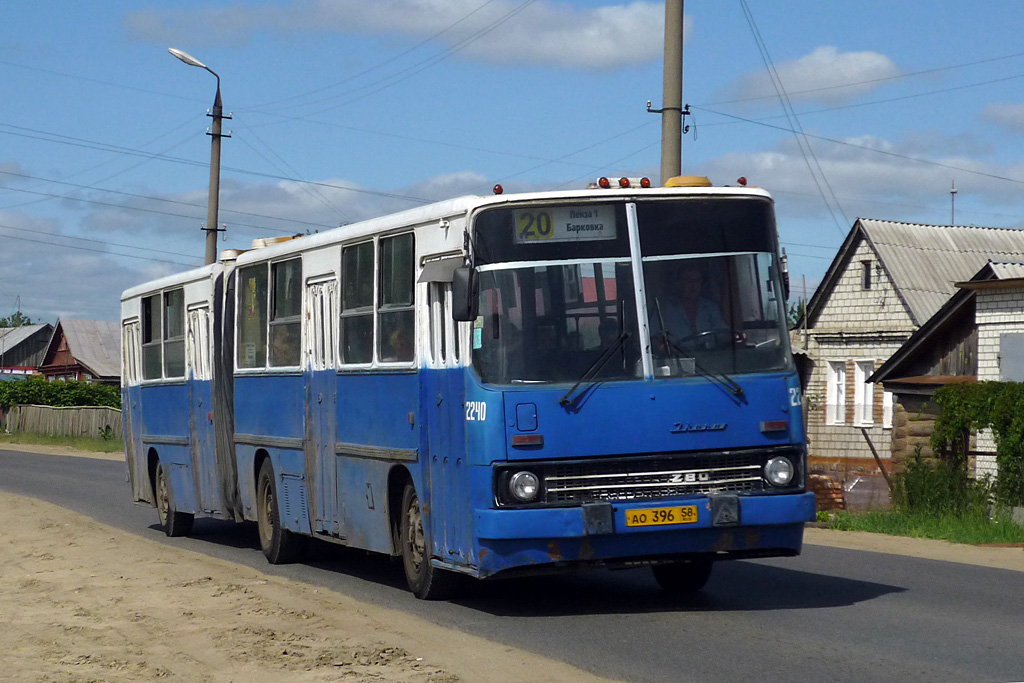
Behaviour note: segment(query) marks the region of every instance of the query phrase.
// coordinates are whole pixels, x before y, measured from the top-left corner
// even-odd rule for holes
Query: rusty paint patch
[[[556,541],[551,541],[548,545],[548,555],[551,560],[556,562],[562,560],[563,558],[559,545]]]
[[[590,541],[590,536],[584,536],[581,541],[580,554],[580,559],[587,560],[593,559],[595,557],[595,553]]]
[[[720,534],[712,548],[715,551],[729,551],[734,549],[735,545],[734,532],[731,530],[723,530]]]

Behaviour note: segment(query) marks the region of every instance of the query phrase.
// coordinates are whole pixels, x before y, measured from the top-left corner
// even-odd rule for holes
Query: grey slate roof
[[[897,290],[915,324],[919,326],[932,317],[957,290],[955,283],[968,280],[989,262],[1024,262],[1024,230],[970,226],[942,226],[858,218],[808,306],[812,321],[826,301],[836,280],[852,255],[861,235],[870,243]]]
[[[39,331],[49,326],[48,324],[35,324],[33,325],[24,325],[19,327],[7,328],[0,328],[0,345],[5,349],[13,349]]]
[[[120,326],[119,322],[61,318],[58,322],[58,327],[62,328],[72,354],[79,363],[89,369],[95,377],[116,378],[120,376]]]
[[[994,279],[1003,280],[1019,279],[1024,278],[1024,263],[1016,262],[991,262],[989,265],[992,271]],[[977,279],[977,275],[976,277],[972,279]]]

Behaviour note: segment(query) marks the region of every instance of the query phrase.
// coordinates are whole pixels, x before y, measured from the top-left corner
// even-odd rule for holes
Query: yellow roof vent
[[[677,176],[669,178],[664,184],[665,187],[710,187],[713,185],[708,178],[703,176],[689,175],[684,176]]]

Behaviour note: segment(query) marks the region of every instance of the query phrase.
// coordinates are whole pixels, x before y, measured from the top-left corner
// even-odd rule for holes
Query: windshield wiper
[[[723,372],[710,370],[697,362],[696,358],[692,358],[687,352],[669,338],[666,332],[664,339],[667,346],[671,348],[680,358],[687,357],[692,361],[696,371],[702,376],[721,386],[738,398],[742,398],[745,392],[740,384],[727,374]]]
[[[630,336],[629,332],[623,331],[601,354],[584,373],[580,378],[559,401],[559,404],[564,407],[570,405],[573,401],[575,392],[581,385],[585,384],[589,385],[593,379],[624,344]]]

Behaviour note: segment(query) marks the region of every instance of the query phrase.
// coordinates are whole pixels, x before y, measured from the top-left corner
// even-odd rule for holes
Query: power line
[[[400,83],[432,67],[459,52],[523,11],[537,0],[526,0],[522,4],[507,13],[497,20],[438,54],[388,76],[356,88],[322,100],[326,101],[339,98],[383,83],[380,87],[308,115],[318,115],[361,100]],[[389,79],[396,79],[389,83],[384,83]]]
[[[249,109],[259,109],[263,107],[271,106],[309,96],[339,86],[372,72],[409,54],[439,37],[482,10],[497,0],[488,0],[445,28],[402,52],[359,72],[334,83],[299,94],[257,105],[251,105]],[[314,104],[317,102],[310,102],[305,104]]]
[[[1024,52],[998,57],[990,58],[901,74],[893,76],[865,80],[788,92],[791,96],[796,95],[811,94],[825,91],[896,80],[902,80],[913,77],[973,66],[1020,57],[1024,56]],[[741,103],[775,98],[771,95],[759,96],[707,103],[707,106],[716,106],[725,104]]]
[[[845,141],[805,132],[804,136],[858,149],[864,151],[875,153],[957,171],[964,173],[1020,184],[1024,184],[1024,180],[952,165],[925,159],[860,145]],[[702,110],[725,117],[789,133],[797,133],[793,129],[764,122],[764,121],[746,118],[707,108],[701,106]]]
[[[814,152],[809,140],[801,136],[803,132],[803,128],[787,93],[750,9],[745,0],[739,0],[741,7],[772,83],[791,127],[798,129],[799,133],[794,130],[796,141],[810,173],[839,232],[845,234],[845,228],[840,223],[818,180],[819,175],[827,188],[833,202],[843,216],[844,224],[848,221]]]
[[[19,228],[12,226],[0,224],[0,228],[33,234],[39,234],[66,239],[77,240],[109,246],[139,250],[176,256],[182,256],[188,258],[192,258],[192,256],[184,253],[157,249],[146,246],[139,246],[89,238],[68,235],[35,229]]]
[[[0,170],[0,174],[43,181],[59,185],[71,186],[77,189],[85,189],[134,198],[186,206],[194,208],[206,208],[202,205],[149,195],[145,195],[83,185],[8,171]],[[37,191],[24,188],[18,188],[8,187],[7,190],[43,196],[50,198],[61,198],[73,201],[100,205],[129,210],[134,210],[170,216],[200,220],[201,217],[146,208],[91,199],[80,198]],[[293,223],[308,225],[320,228],[331,228],[335,226],[287,218],[282,218],[238,210],[228,209],[221,209],[225,212]],[[231,221],[235,225],[270,231],[275,229],[269,227]]]
[[[15,125],[0,123],[0,125],[43,135],[51,135],[59,140],[25,133],[0,130],[0,133],[72,146],[144,157],[203,168],[208,168],[208,163],[177,157],[146,152],[140,150],[79,138],[46,132]],[[313,181],[306,181],[297,178],[254,171],[227,166],[221,166],[222,171],[230,171],[241,174],[300,183],[304,182],[315,185],[358,193],[397,199],[423,204],[430,203],[431,200],[394,193],[390,193],[349,186]],[[275,220],[289,220],[277,218]]]
[[[115,256],[186,266],[194,266],[195,264],[185,263],[163,259],[127,254],[122,254],[100,249],[96,249],[77,245],[70,245],[50,242],[42,240],[38,240],[25,237],[13,236],[9,235],[5,238],[45,245],[51,247],[58,247],[105,254],[109,256]],[[8,226],[0,225],[0,229],[12,229],[19,230],[16,228],[8,228]]]

